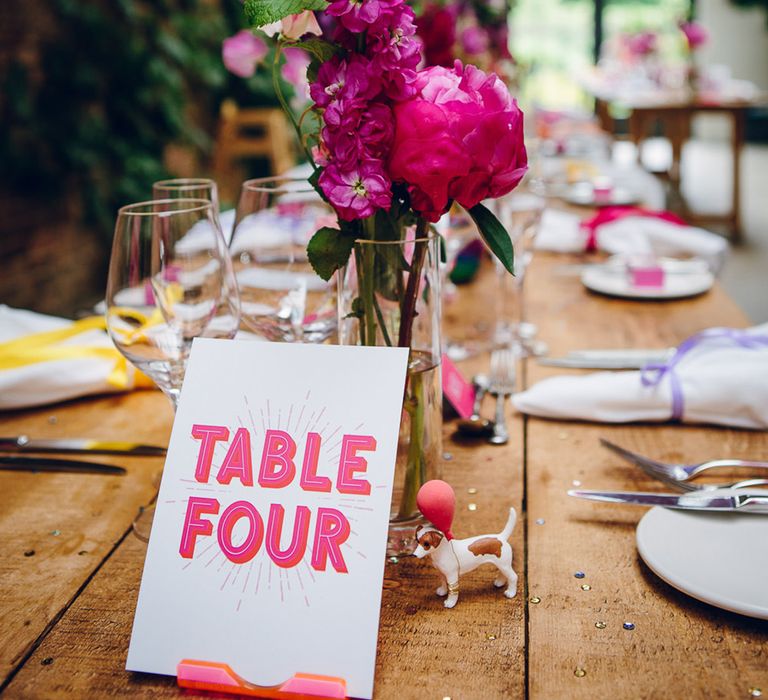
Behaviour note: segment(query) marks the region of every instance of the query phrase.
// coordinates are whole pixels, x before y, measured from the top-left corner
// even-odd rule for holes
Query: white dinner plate
[[[637,527],[636,538],[639,554],[652,571],[670,585],[699,600],[724,609],[760,619],[768,619],[768,558],[765,553],[768,540],[768,516],[756,514],[702,513],[654,507],[642,519]]]
[[[626,298],[656,300],[685,298],[701,294],[709,290],[714,282],[714,276],[708,271],[702,270],[687,272],[678,272],[666,271],[663,286],[659,287],[634,287],[624,269],[616,269],[611,266],[595,266],[587,269],[582,273],[581,281],[590,290],[607,295]]]

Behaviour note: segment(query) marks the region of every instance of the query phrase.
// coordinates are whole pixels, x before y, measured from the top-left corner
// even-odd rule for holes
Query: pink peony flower
[[[281,20],[264,26],[259,29],[269,36],[274,36],[279,33],[288,40],[296,40],[307,34],[322,35],[322,31],[313,12],[308,10],[297,14],[290,15]]]
[[[389,165],[389,174],[392,180],[408,184],[413,207],[431,221],[436,221],[448,208],[453,198],[469,210],[484,199],[500,197],[512,190],[521,180],[527,168],[527,157],[523,140],[523,115],[505,86],[498,77],[457,61],[453,70],[435,66],[420,72],[416,84],[418,92],[415,97],[395,106],[395,134]]]
[[[242,78],[246,78],[253,75],[258,64],[264,59],[268,52],[268,47],[262,39],[254,35],[248,30],[242,30],[235,35],[224,40],[222,46],[222,56],[224,64],[228,70]]]
[[[386,176],[380,163],[375,160],[359,164],[347,171],[342,171],[336,163],[332,163],[325,168],[319,180],[320,186],[342,220],[350,221],[371,216],[377,209],[387,209],[391,204],[391,183]]]
[[[688,44],[689,50],[695,50],[707,42],[709,38],[707,30],[700,24],[694,21],[681,23],[679,26],[685,37]]]

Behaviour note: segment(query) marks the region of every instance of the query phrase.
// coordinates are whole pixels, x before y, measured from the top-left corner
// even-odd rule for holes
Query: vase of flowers
[[[398,481],[392,508],[392,527],[400,530],[405,522],[412,537],[416,493],[422,482],[434,477],[440,457],[440,361],[439,240],[432,225],[456,202],[469,213],[491,252],[513,273],[513,247],[508,233],[482,201],[505,195],[520,182],[528,165],[523,139],[523,115],[503,82],[496,76],[457,61],[451,68],[437,66],[419,70],[421,57],[412,8],[403,0],[245,0],[245,10],[255,28],[264,28],[277,40],[276,67],[285,48],[301,48],[312,57],[307,73],[311,102],[299,119],[286,108],[312,167],[311,183],[336,212],[338,223],[319,229],[308,243],[307,256],[316,273],[326,281],[338,274],[340,334],[341,342],[407,347],[411,350],[407,385],[404,396]],[[407,549],[408,543],[394,535],[395,550]]]
[[[399,238],[392,236],[356,240],[349,263],[338,273],[339,342],[343,344],[394,346],[409,347],[410,351],[398,445],[387,551],[390,556],[414,550],[416,526],[424,521],[416,505],[417,490],[428,480],[439,478],[442,455],[442,429],[440,275],[439,270],[440,248],[438,235],[413,226]]]

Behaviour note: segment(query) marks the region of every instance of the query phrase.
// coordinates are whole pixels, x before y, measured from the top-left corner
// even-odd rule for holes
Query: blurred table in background
[[[751,84],[744,81],[732,81],[732,89],[726,88],[720,92],[706,92],[692,93],[688,88],[674,89],[634,89],[629,85],[607,79],[597,69],[580,77],[580,83],[595,100],[596,113],[603,128],[610,133],[615,133],[611,105],[629,111],[628,127],[630,139],[635,143],[640,160],[641,142],[650,135],[650,130],[658,124],[671,145],[672,156],[669,170],[665,173],[682,208],[679,213],[694,224],[725,224],[729,229],[733,243],[740,242],[742,235],[740,215],[740,167],[741,151],[744,144],[745,116],[748,110],[766,103],[766,97],[758,93]],[[720,215],[698,214],[689,210],[680,192],[681,171],[680,167],[683,146],[690,139],[692,118],[703,113],[725,115],[731,123],[730,145],[733,165],[731,206],[729,211]]]

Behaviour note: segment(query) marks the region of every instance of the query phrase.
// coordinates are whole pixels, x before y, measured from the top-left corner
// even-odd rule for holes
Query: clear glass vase
[[[439,261],[439,236],[432,234],[421,237],[412,233],[403,240],[356,240],[349,264],[339,272],[338,295],[340,344],[410,347],[410,357],[401,420],[387,552],[390,557],[411,553],[415,547],[415,530],[425,521],[416,507],[416,495],[421,485],[431,479],[439,478],[442,451],[441,336],[441,307]]]

